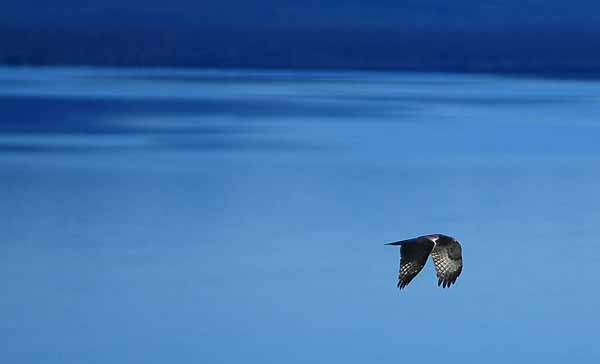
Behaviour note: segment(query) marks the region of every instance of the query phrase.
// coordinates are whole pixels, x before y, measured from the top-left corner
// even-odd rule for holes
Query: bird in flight
[[[454,283],[461,273],[463,268],[462,257],[462,249],[460,243],[455,238],[441,234],[433,234],[386,244],[387,245],[400,246],[400,267],[397,287],[403,289],[422,269],[426,264],[428,256],[431,255],[436,271],[438,279],[438,286],[449,287]]]

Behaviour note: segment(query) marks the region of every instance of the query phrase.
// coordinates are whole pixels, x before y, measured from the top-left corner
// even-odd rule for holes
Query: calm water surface
[[[493,363],[521,362],[598,363],[597,329],[600,324],[597,267],[600,263],[600,244],[596,243],[600,213],[600,83],[436,74],[297,72],[0,68],[0,315],[1,362],[14,363],[355,363],[438,362],[442,360]],[[463,242],[465,268],[455,287],[438,290],[431,262],[404,292],[395,289],[399,251],[382,243],[431,232],[451,233]]]

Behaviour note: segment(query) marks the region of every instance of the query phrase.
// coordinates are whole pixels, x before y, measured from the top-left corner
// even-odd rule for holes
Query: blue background
[[[600,254],[596,240],[600,198],[598,191],[600,83],[466,75],[350,72],[303,72],[2,68],[0,72],[0,218],[3,233],[0,242],[0,361],[8,363],[204,362],[209,363],[461,361],[495,363],[517,362],[596,363],[600,358],[596,335],[599,319],[596,269]],[[403,292],[395,288],[400,253],[383,243],[434,232],[451,234],[463,242],[464,271],[454,287],[439,289],[431,262]]]

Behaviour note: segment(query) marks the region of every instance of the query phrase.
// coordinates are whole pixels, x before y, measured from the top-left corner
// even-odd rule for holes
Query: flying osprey
[[[449,287],[454,283],[461,273],[463,265],[462,260],[462,251],[460,243],[452,237],[441,234],[433,234],[431,235],[426,235],[415,238],[386,244],[387,245],[400,245],[400,253],[401,257],[400,261],[399,280],[397,286],[401,289],[408,285],[411,281],[422,269],[426,263],[428,257],[430,254],[435,266],[438,279],[438,286]]]

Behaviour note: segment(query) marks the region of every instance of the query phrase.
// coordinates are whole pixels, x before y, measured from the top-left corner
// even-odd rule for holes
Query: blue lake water
[[[0,320],[1,362],[12,363],[349,363],[419,361],[597,363],[600,359],[597,337],[600,301],[596,272],[600,259],[597,235],[600,218],[600,82],[532,79],[468,75],[395,73],[178,70],[121,70],[82,68],[0,68]],[[400,253],[383,243],[435,232],[451,234],[462,242],[465,267],[455,287],[439,289],[431,261],[403,292],[395,288]]]

